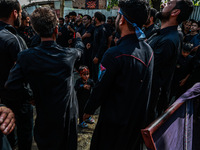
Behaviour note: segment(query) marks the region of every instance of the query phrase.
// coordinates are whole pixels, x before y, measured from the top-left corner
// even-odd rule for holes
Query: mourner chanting
[[[38,7],[32,7],[32,3],[26,6],[22,0],[0,0],[0,150],[29,150],[33,149],[46,150],[74,150],[79,149],[90,150],[135,150],[154,149],[163,150],[174,149],[174,138],[178,137],[175,147],[199,150],[200,130],[200,85],[200,16],[197,12],[200,8],[195,0],[169,0],[156,6],[153,0],[135,0],[101,1],[85,0],[85,9],[81,8],[84,2],[79,2],[81,9],[68,8],[70,6],[62,5],[64,0],[58,1],[62,4],[58,8],[58,2],[34,2]],[[170,131],[174,137],[171,139],[167,138]],[[107,9],[100,9],[104,1]],[[72,1],[72,6],[78,2]]]

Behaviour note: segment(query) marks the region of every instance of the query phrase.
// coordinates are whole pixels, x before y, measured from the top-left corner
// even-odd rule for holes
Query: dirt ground
[[[97,115],[93,115],[94,120],[95,118],[95,123],[93,124],[88,124],[88,128],[83,129],[79,127],[78,128],[78,146],[77,150],[89,150],[90,144],[92,137],[93,132],[96,125],[98,119],[98,115],[96,114]],[[38,150],[37,146],[34,140],[33,141],[32,146],[32,150]],[[36,116],[36,114],[34,110],[34,119]]]

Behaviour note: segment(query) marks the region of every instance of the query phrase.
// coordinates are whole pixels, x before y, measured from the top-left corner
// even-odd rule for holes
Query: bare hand
[[[0,129],[4,135],[5,134],[8,135],[15,127],[15,118],[14,114],[11,109],[8,108],[4,106],[0,107]]]
[[[95,64],[98,64],[98,58],[96,56],[93,60],[94,65]]]
[[[82,38],[80,33],[78,31],[76,34],[76,38]]]
[[[192,51],[196,52],[198,49],[200,45],[199,45],[195,47],[190,51]]]
[[[70,31],[71,28],[69,24],[67,27],[67,29],[69,29]]]
[[[61,36],[63,34],[60,32],[58,32],[58,36]]]
[[[87,84],[84,84],[84,89],[90,90],[91,86]]]
[[[72,39],[69,39],[68,42],[68,44],[71,44],[72,43]]]
[[[92,115],[84,113],[83,117],[83,121],[84,121],[90,117]]]
[[[91,48],[91,44],[89,43],[87,43],[86,46],[87,49],[90,49]]]

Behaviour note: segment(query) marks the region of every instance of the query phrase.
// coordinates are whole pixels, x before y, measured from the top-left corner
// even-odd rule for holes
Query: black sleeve
[[[113,57],[112,54],[110,54],[106,53],[104,56],[100,65],[101,66],[99,79],[98,80],[94,87],[90,97],[85,108],[85,110],[84,112],[88,114],[94,114],[95,110],[102,104],[105,99],[109,94],[110,89],[112,89],[112,86],[114,82],[114,78],[117,73],[118,69],[119,66],[117,61],[116,58]]]
[[[170,60],[171,56],[173,56],[174,53],[175,55],[175,46],[171,40],[165,40],[160,43],[159,44],[155,50],[154,48],[154,70],[156,70],[161,69],[162,65],[163,64],[164,64],[168,61]]]
[[[14,63],[17,59],[17,56],[20,51],[22,51],[22,50],[19,44],[20,44],[17,39],[17,37],[14,37],[10,39],[7,41],[7,50],[8,50],[13,61]]]
[[[74,87],[76,91],[81,90],[79,89],[83,89],[84,84],[81,83],[80,79],[78,79],[78,81],[77,79]]]
[[[100,29],[99,36],[99,40],[100,40],[99,44],[100,42],[96,56],[98,59],[101,59],[103,55],[106,50],[107,46],[107,37],[105,32],[105,28],[104,27],[101,31]]]

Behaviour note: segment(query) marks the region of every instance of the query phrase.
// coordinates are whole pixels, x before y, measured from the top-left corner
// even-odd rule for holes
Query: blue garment
[[[200,34],[198,34],[194,36],[190,42],[191,43],[195,45],[192,47],[195,47],[199,45],[200,45]]]

